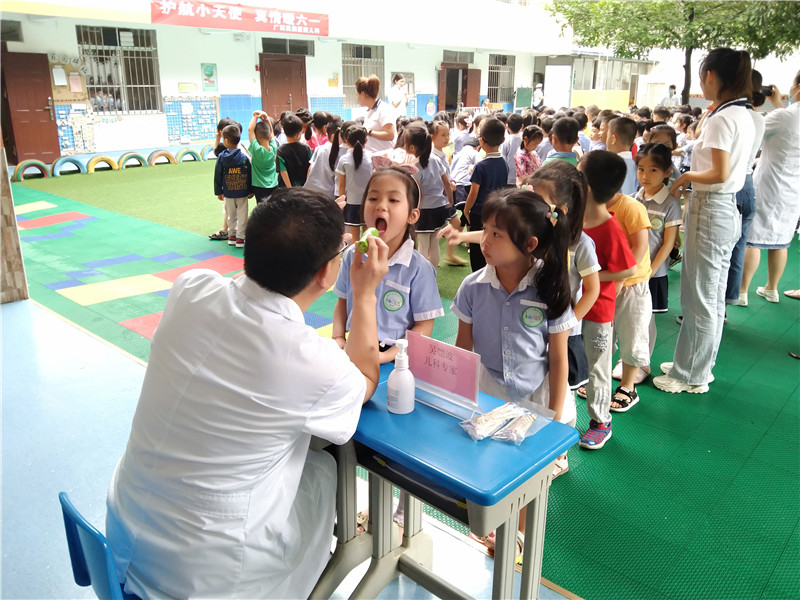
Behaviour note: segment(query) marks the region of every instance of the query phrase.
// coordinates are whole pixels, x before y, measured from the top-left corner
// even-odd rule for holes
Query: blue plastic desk
[[[421,533],[421,506],[418,499],[406,503],[403,542],[397,547],[392,529],[392,484],[468,525],[475,534],[485,535],[497,529],[493,590],[493,598],[510,598],[512,593],[519,511],[527,506],[521,598],[538,598],[548,491],[555,459],[578,441],[577,430],[557,422],[550,423],[519,446],[490,440],[475,442],[459,427],[457,419],[417,402],[415,410],[407,415],[394,415],[386,409],[386,378],[392,366],[381,370],[381,382],[371,400],[364,406],[353,441],[339,448],[339,488],[337,501],[339,545],[311,598],[328,597],[351,569],[367,558],[370,544],[372,564],[351,598],[375,597],[385,585],[401,572],[441,597],[467,598],[464,593],[430,572],[429,538]],[[355,463],[361,464],[370,471],[370,507],[371,535],[355,535]],[[480,393],[479,404],[485,412],[502,403],[499,399]]]

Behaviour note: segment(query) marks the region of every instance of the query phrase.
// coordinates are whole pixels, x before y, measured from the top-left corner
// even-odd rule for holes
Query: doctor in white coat
[[[756,293],[770,302],[779,303],[778,284],[785,269],[788,256],[788,247],[797,228],[800,211],[800,71],[793,80],[788,94],[793,103],[784,109],[779,90],[774,85],[769,99],[775,108],[765,117],[765,130],[762,146],[762,154],[753,176],[756,195],[756,212],[748,238],[740,296],[746,300],[748,288],[760,262],[761,249],[768,249],[768,278],[764,286],[757,287]]]
[[[335,461],[329,454],[308,449],[312,434],[340,445],[354,434],[362,404],[373,394],[379,374],[375,288],[388,270],[386,245],[378,238],[371,238],[366,261],[354,261],[351,273],[355,311],[345,351],[304,323],[304,311],[334,283],[340,266],[344,226],[341,210],[324,197],[299,187],[279,191],[252,212],[244,254],[245,275],[234,280],[206,270],[189,271],[175,281],[157,330],[127,449],[115,472],[108,492],[106,529],[125,590],[144,598],[307,598],[329,558],[334,520],[336,479]]]

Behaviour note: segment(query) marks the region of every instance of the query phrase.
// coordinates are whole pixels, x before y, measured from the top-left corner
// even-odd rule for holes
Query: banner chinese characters
[[[151,0],[151,22],[156,24],[254,31],[264,33],[284,33],[319,36],[328,36],[328,15],[268,8],[258,8],[247,6],[197,0]]]

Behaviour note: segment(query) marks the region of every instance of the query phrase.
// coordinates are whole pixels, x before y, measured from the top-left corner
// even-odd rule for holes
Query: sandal
[[[469,538],[477,542],[485,547],[488,555],[492,558],[494,556],[495,544],[496,544],[495,533],[493,530],[491,533],[486,536],[478,536],[470,531]]]
[[[576,393],[578,397],[583,399],[587,399],[587,391],[585,386],[580,386],[582,387],[577,388]]]
[[[800,290],[786,290],[788,291],[784,291],[784,295],[791,298],[796,299],[800,299]]]
[[[208,236],[210,240],[228,240],[229,238],[228,232],[221,230],[217,232]]]
[[[515,560],[516,565],[522,565],[522,561],[524,549],[524,545],[525,541],[524,535],[521,531],[517,531],[516,539],[517,553]]]
[[[554,464],[554,470],[552,480],[556,480],[555,479],[569,471],[569,466],[568,459],[566,455],[558,457]]]
[[[610,406],[610,412],[626,412],[636,404],[639,400],[639,396],[635,389],[631,390],[625,387],[620,385],[615,390],[612,402],[615,402],[620,405],[618,407]],[[621,397],[617,395],[621,393]]]

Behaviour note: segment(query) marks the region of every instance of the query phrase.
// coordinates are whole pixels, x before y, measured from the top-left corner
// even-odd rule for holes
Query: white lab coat
[[[306,598],[329,557],[335,504],[336,474],[334,461],[329,455],[308,451],[312,434],[340,444],[354,433],[366,388],[365,379],[336,344],[305,324],[301,310],[291,299],[265,290],[247,277],[232,281],[208,270],[186,272],[175,282],[154,338],[150,359],[127,448],[109,488],[107,532],[125,590],[144,598]]]
[[[800,103],[793,103],[788,108],[772,110],[765,118],[765,130],[762,145],[762,154],[753,175],[757,208],[747,242],[761,246],[780,246],[790,243],[800,216]]]

